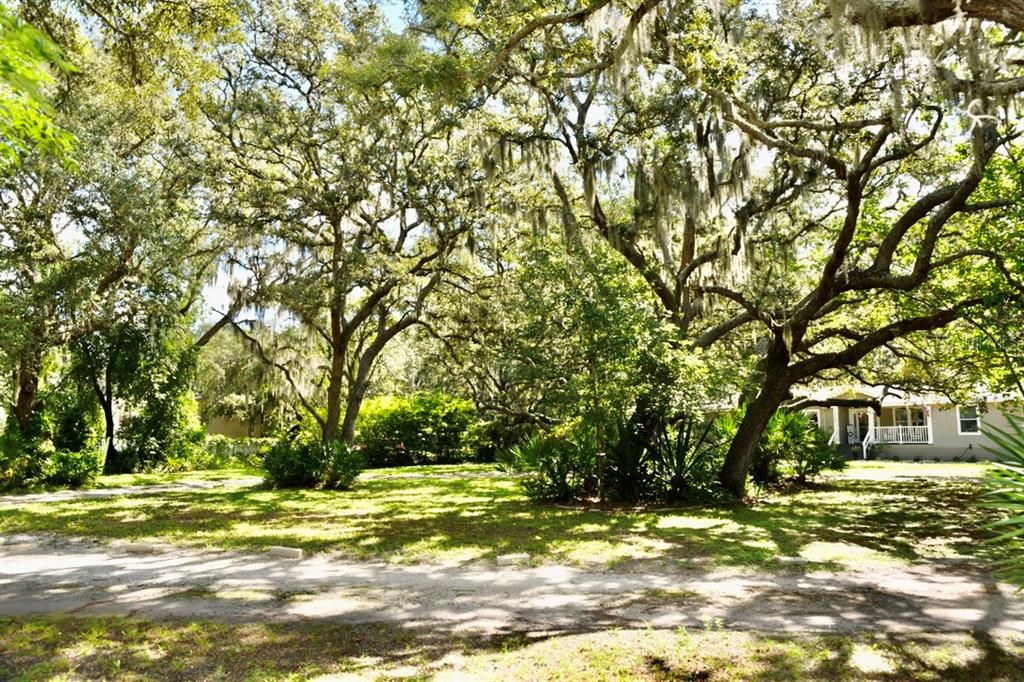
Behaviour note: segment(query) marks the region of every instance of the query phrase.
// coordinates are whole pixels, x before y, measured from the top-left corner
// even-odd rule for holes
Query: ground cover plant
[[[998,445],[998,461],[990,473],[990,489],[987,495],[987,506],[1001,511],[1001,517],[990,525],[999,534],[993,541],[1011,541],[1019,550],[1010,555],[1000,568],[1002,576],[1024,586],[1024,550],[1019,549],[1024,546],[1024,416],[1008,416],[1009,430],[989,428],[990,436]]]
[[[1024,662],[1024,640],[975,634],[937,635],[778,635],[721,631],[711,624],[700,630],[612,630],[601,632],[495,635],[445,635],[393,626],[315,624],[230,624],[173,620],[157,622],[126,618],[25,617],[0,619],[0,676],[23,682],[54,679],[207,680],[309,679],[324,675],[351,675],[363,679],[506,680],[510,679],[604,681],[629,679],[651,681],[685,680],[724,681],[858,680],[1007,681],[1017,679]]]
[[[1004,556],[1008,548],[982,542],[992,534],[982,526],[996,516],[976,503],[986,465],[854,462],[849,471],[827,477],[820,484],[792,493],[770,493],[753,505],[624,508],[611,511],[535,503],[526,497],[516,479],[505,477],[486,464],[365,471],[349,491],[271,490],[259,487],[166,491],[96,499],[30,502],[7,497],[0,501],[0,533],[49,532],[109,539],[137,539],[241,549],[286,545],[358,558],[405,562],[437,561],[470,563],[524,551],[536,562],[557,562],[596,567],[685,567],[695,564],[781,568],[779,556],[798,556],[823,566],[887,564],[946,558],[989,560]],[[171,482],[188,478],[149,476],[141,478],[116,477],[115,484]],[[238,478],[244,471],[194,475],[209,480]]]

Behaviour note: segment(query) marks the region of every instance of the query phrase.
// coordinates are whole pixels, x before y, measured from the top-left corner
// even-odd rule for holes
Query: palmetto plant
[[[999,532],[991,541],[1012,543],[1011,556],[999,563],[999,572],[1005,578],[1024,587],[1024,417],[1007,415],[1009,426],[1007,430],[989,426],[985,430],[987,435],[997,446],[996,454],[998,459],[989,477],[991,489],[986,495],[987,501],[985,506],[1002,511],[1005,517],[991,523],[988,527]]]

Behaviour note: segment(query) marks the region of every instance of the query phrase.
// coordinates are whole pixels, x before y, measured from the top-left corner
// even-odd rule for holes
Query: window
[[[910,426],[926,426],[925,410],[921,407],[913,407],[908,409],[910,417]]]
[[[957,406],[958,432],[959,435],[975,435],[980,433],[980,416],[977,406]]]
[[[896,426],[926,426],[927,422],[924,408],[920,407],[907,407],[903,408],[894,408],[894,422]]]
[[[818,410],[814,409],[815,410],[805,410],[803,413],[811,422],[815,427],[820,427],[820,422]]]

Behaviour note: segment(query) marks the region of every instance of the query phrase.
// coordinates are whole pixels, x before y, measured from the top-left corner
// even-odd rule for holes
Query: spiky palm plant
[[[999,563],[999,573],[1005,578],[1024,587],[1024,417],[1007,415],[1009,426],[1007,430],[989,426],[985,430],[987,435],[997,446],[995,453],[998,459],[989,477],[991,489],[987,494],[985,506],[1002,511],[1004,517],[987,525],[999,533],[990,541],[1013,543],[1010,556]]]

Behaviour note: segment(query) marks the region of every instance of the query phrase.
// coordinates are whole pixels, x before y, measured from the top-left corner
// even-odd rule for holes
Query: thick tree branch
[[[815,407],[846,407],[859,408],[863,407],[873,409],[880,417],[881,413],[881,401],[876,399],[850,399],[838,398],[815,400],[816,399],[803,398],[787,404],[782,408],[791,411],[797,411],[808,408]]]
[[[850,9],[850,16],[857,23],[888,28],[907,26],[935,24],[960,14],[971,19],[980,19],[1000,23],[1014,30],[1024,31],[1024,0],[879,0],[851,2],[847,0],[846,4]]]
[[[951,307],[939,310],[931,314],[897,321],[867,334],[860,340],[841,351],[816,355],[794,363],[791,367],[791,374],[798,379],[809,377],[828,369],[839,369],[855,365],[871,352],[891,341],[915,332],[926,331],[942,328],[962,316],[965,310],[985,303],[985,299],[979,297],[962,301]]]

